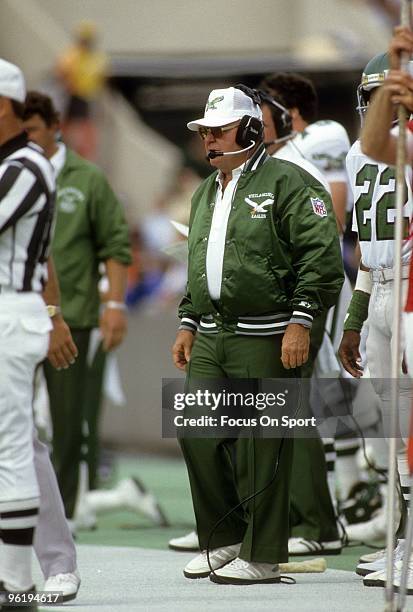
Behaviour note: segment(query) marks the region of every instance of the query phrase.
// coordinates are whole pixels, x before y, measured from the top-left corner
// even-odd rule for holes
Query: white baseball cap
[[[260,107],[247,95],[242,91],[233,87],[228,88],[212,90],[208,98],[203,118],[192,121],[187,124],[188,128],[193,131],[198,131],[200,126],[213,127],[223,126],[234,122],[241,119],[245,115],[252,116],[262,121],[262,115]]]
[[[2,96],[24,103],[26,96],[26,89],[24,77],[22,71],[15,65],[5,60],[0,58],[0,96]]]

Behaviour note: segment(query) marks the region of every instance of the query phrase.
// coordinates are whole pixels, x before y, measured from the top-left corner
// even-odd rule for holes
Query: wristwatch
[[[47,305],[47,311],[50,318],[52,318],[61,313],[61,309],[59,306],[53,305]]]

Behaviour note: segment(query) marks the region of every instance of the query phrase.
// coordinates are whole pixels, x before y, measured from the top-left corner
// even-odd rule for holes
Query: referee
[[[22,129],[22,116],[25,97],[25,85],[23,75],[18,67],[0,58],[0,339],[1,343],[0,360],[0,535],[2,542],[0,549],[0,606],[2,611],[9,610],[10,593],[34,592],[31,568],[32,545],[39,505],[39,491],[33,461],[33,433],[32,402],[34,375],[37,364],[47,356],[51,325],[46,307],[41,295],[46,279],[47,261],[54,202],[54,180],[52,168],[37,146],[29,143]],[[24,609],[37,609],[26,605]]]

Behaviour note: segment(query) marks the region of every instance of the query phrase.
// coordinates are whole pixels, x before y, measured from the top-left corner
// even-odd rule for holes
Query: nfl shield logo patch
[[[319,198],[311,198],[311,202],[313,210],[313,212],[317,215],[321,217],[326,217],[327,215],[327,209],[325,205],[324,201]]]

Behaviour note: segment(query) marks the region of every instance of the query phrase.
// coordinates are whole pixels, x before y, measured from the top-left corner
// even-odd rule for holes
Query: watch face
[[[47,305],[47,309],[49,317],[53,318],[54,316],[60,312],[60,308],[58,306],[52,305]]]

